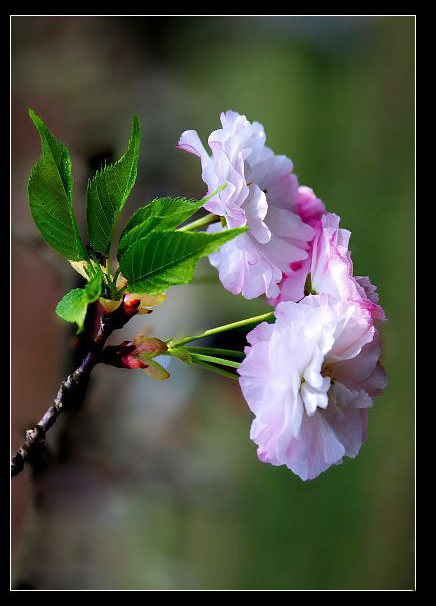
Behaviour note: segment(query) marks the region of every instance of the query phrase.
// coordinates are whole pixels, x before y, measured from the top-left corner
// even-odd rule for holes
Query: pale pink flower
[[[280,303],[277,307],[275,324],[262,323],[246,336],[250,344],[245,350],[246,356],[239,369],[241,389],[250,408],[255,415],[250,434],[251,438],[258,446],[258,456],[261,461],[277,465],[285,465],[304,480],[315,478],[333,464],[340,464],[344,456],[355,457],[367,436],[367,410],[372,404],[372,398],[380,394],[386,383],[386,375],[379,362],[380,354],[377,334],[369,312],[357,303],[335,299],[327,295],[310,295],[298,304],[291,302]]]
[[[218,269],[222,284],[234,294],[242,293],[248,300],[265,294],[269,297],[279,296],[278,282],[282,279],[282,274],[290,271],[290,264],[307,258],[308,243],[315,236],[311,226],[303,222],[297,212],[298,180],[292,172],[294,166],[288,157],[275,155],[265,144],[266,136],[263,126],[257,122],[250,123],[245,117],[229,110],[221,115],[222,128],[211,133],[208,140],[212,155],[207,153],[196,131],[185,131],[180,138],[178,147],[199,157],[202,165],[202,176],[210,194],[223,185],[227,186],[204,205],[207,210],[225,218],[226,228],[248,226],[250,231],[230,241],[210,257],[211,264]],[[213,224],[208,231],[218,231],[224,228],[218,224]]]
[[[361,298],[361,302],[368,310],[371,314],[374,320],[379,319],[385,320],[385,314],[383,308],[379,304],[379,296],[377,292],[377,287],[372,284],[368,276],[355,276],[354,278],[357,290],[359,293]]]
[[[298,188],[297,201],[297,206],[296,211],[304,222],[314,226],[319,222],[326,211],[325,206],[322,200],[318,198],[312,189],[306,186],[301,186]]]
[[[307,294],[327,294],[339,299],[354,301],[359,303],[369,311],[373,319],[384,319],[384,311],[378,304],[378,295],[374,286],[370,282],[368,277],[354,277],[351,254],[348,248],[351,232],[339,227],[340,218],[331,212],[314,218],[314,212],[312,224],[317,233],[310,245],[309,258],[298,264],[294,263],[292,267],[293,272],[286,275],[280,285],[280,295],[270,302],[275,305],[280,302],[287,301],[299,301]]]

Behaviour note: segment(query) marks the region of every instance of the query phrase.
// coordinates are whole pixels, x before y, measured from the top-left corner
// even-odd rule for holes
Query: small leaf
[[[152,233],[131,245],[121,259],[121,271],[128,280],[128,291],[136,293],[146,292],[152,294],[157,294],[165,291],[173,285],[191,282],[196,265],[201,258],[217,250],[222,244],[247,231],[246,227],[228,230],[217,233],[196,232],[162,232]]]
[[[104,254],[108,254],[111,244],[114,227],[132,189],[136,180],[141,138],[141,130],[139,119],[134,115],[132,132],[126,153],[115,163],[105,167],[98,171],[88,184],[87,195],[87,213],[89,237],[93,249]]]
[[[119,260],[129,246],[153,231],[164,231],[175,228],[189,218],[205,204],[205,199],[199,201],[183,198],[178,198],[164,197],[155,199],[134,213],[130,219],[120,238],[117,255]]]
[[[122,299],[118,300],[109,299],[101,297],[100,296],[99,301],[105,313],[109,314],[116,310],[123,303]]]
[[[102,287],[102,279],[101,274],[97,274],[94,278],[92,278],[85,288],[80,288],[74,289],[67,293],[59,303],[56,308],[57,315],[68,322],[75,322],[78,326],[77,334],[82,332],[88,305],[98,299],[101,293]]]
[[[87,261],[81,260],[83,261],[69,261],[74,270],[87,280],[89,280],[89,276],[91,272],[92,274],[92,269]]]
[[[73,208],[73,198],[72,194],[73,182],[70,152],[53,135],[34,111],[29,109],[29,114],[37,129],[41,139],[42,157],[33,168],[29,179],[28,190],[31,214],[41,234],[47,243],[69,260],[76,261],[87,259],[87,255],[78,230]]]
[[[157,362],[149,358],[147,360],[145,355],[144,358],[144,363],[148,363],[148,367],[144,369],[144,372],[151,378],[155,380],[165,380],[170,378],[170,373],[162,366]]]
[[[88,283],[85,288],[87,295],[88,299],[88,303],[94,302],[100,297],[102,290],[102,274],[98,273]]]
[[[57,315],[68,322],[75,322],[78,326],[77,334],[82,332],[88,304],[88,297],[85,289],[78,288],[72,290],[64,296],[62,300],[57,304],[56,311]]]

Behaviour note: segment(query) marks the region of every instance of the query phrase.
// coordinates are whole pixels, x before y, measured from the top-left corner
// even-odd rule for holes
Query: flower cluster
[[[211,133],[208,140],[212,154],[208,154],[195,131],[184,131],[177,146],[200,157],[203,177],[210,193],[225,183],[225,188],[205,204],[205,209],[224,219],[209,226],[209,232],[246,225],[250,230],[227,243],[209,257],[226,289],[250,299],[264,294],[275,309],[275,324],[263,322],[247,335],[246,356],[238,369],[242,392],[255,417],[251,429],[251,438],[257,444],[259,460],[276,465],[285,465],[304,480],[314,478],[333,464],[340,464],[344,456],[355,457],[366,438],[368,409],[387,384],[386,373],[381,365],[377,323],[385,318],[376,289],[367,277],[354,276],[349,245],[350,231],[339,227],[340,217],[326,210],[324,204],[309,187],[300,186],[290,159],[275,154],[265,144],[266,138],[263,126],[231,111],[221,115],[222,128]]]

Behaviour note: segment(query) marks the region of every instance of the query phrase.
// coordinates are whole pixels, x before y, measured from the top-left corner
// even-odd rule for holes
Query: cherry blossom
[[[220,278],[225,288],[234,294],[240,293],[249,300],[266,293],[267,297],[277,297],[280,293],[277,285],[289,271],[292,263],[303,261],[308,258],[309,243],[313,238],[315,233],[312,227],[300,218],[297,207],[298,187],[297,177],[292,173],[293,165],[290,159],[283,155],[275,155],[271,149],[265,146],[266,136],[263,126],[257,122],[250,123],[246,117],[232,111],[221,114],[222,128],[211,133],[208,140],[212,155],[208,154],[195,130],[185,131],[180,138],[178,147],[198,156],[201,160],[203,181],[207,184],[209,195],[223,185],[227,186],[204,205],[206,209],[223,218],[225,225],[213,224],[207,230],[213,232],[228,228],[248,226],[250,230],[227,243],[210,257],[211,264],[218,269]]]
[[[310,245],[309,257],[305,261],[292,265],[293,271],[285,276],[280,285],[280,295],[269,302],[275,305],[280,302],[287,301],[298,301],[308,294],[328,294],[338,299],[348,300],[358,302],[369,311],[373,319],[384,319],[384,311],[378,304],[378,295],[376,291],[376,287],[372,285],[368,277],[354,277],[351,254],[348,249],[351,232],[339,227],[340,219],[338,215],[331,213],[323,214],[320,219],[314,212],[310,218],[314,227],[316,234]]]
[[[285,465],[304,480],[315,478],[333,464],[340,464],[344,456],[356,457],[367,436],[367,410],[372,404],[372,398],[379,395],[386,384],[386,375],[379,361],[380,353],[377,333],[369,311],[355,302],[336,299],[327,295],[309,295],[299,303],[289,302],[280,303],[276,309],[276,320],[274,324],[262,323],[247,335],[250,346],[245,348],[246,357],[239,368],[240,384],[244,397],[255,416],[249,437],[258,445],[258,456],[261,461],[277,465]]]

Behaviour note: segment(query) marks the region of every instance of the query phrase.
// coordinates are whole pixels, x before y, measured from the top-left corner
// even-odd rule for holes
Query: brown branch
[[[36,448],[44,442],[47,432],[62,412],[79,404],[85,396],[91,372],[95,365],[102,360],[102,352],[106,341],[112,332],[123,327],[138,310],[139,300],[136,305],[129,305],[123,304],[111,314],[103,314],[101,318],[98,332],[80,366],[61,383],[54,402],[46,412],[36,426],[26,432],[25,441],[17,452],[11,459],[11,477],[18,475],[23,470],[25,462],[29,460]]]

